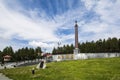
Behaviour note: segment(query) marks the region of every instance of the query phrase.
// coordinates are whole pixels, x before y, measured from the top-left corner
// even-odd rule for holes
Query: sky
[[[62,46],[68,44],[74,44],[74,27],[76,19],[78,23],[79,38],[79,42],[83,42],[95,40],[94,41],[101,39],[106,39],[109,37],[115,37],[120,38],[120,0],[0,0],[0,50],[4,49],[7,46],[12,46],[14,50],[25,47],[33,47],[31,48],[41,47],[43,51],[50,52],[51,52],[54,47],[58,47],[57,42],[61,43],[59,46]]]

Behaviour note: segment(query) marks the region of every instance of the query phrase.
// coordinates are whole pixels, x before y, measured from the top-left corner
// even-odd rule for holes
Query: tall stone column
[[[79,48],[78,47],[78,28],[77,21],[75,21],[75,49]]]
[[[75,29],[75,44],[74,55],[74,59],[77,59],[77,54],[80,52],[78,46],[78,28],[77,21],[75,21],[75,27],[74,25]]]

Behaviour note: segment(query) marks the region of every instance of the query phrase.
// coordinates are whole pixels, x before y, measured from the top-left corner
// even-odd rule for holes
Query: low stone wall
[[[66,54],[56,55],[52,55],[53,59],[53,61],[57,61],[68,60],[72,60],[83,59],[96,58],[103,58],[116,57],[120,57],[120,53],[80,53],[78,54]]]
[[[74,59],[83,59],[96,58],[105,58],[116,57],[120,57],[120,53],[82,53],[74,55]]]
[[[57,61],[68,60],[73,60],[74,58],[74,54],[63,54],[59,55],[52,55],[53,61]]]

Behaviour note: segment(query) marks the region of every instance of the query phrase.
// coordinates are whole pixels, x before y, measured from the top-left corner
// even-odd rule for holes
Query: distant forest
[[[115,38],[108,38],[107,40],[103,39],[104,40],[100,39],[96,41],[87,42],[79,43],[78,45],[81,53],[120,53],[120,38],[118,39],[114,37]],[[52,52],[54,55],[57,54],[72,54],[73,52],[74,47],[72,43],[71,45],[65,45],[62,47],[54,48]]]
[[[80,52],[83,53],[120,53],[120,39],[114,38],[108,38],[107,40],[103,39],[104,40],[100,39],[96,41],[86,42],[81,43],[77,44],[79,45]],[[42,57],[41,53],[42,53],[41,47],[33,48],[29,48],[27,47],[19,49],[18,50],[14,52],[13,48],[10,46],[9,47],[5,47],[1,52],[0,50],[0,62],[3,61],[3,56],[8,55],[12,56],[11,62],[12,61],[20,61],[31,60],[35,59],[40,58]],[[52,54],[56,55],[57,54],[73,54],[74,47],[72,43],[71,45],[65,45],[61,47],[54,48],[52,52]],[[47,54],[49,54],[48,52]]]
[[[41,57],[41,54],[42,52],[40,47],[34,48],[36,49],[32,48],[29,48],[27,47],[19,49],[18,50],[14,52],[14,51],[10,45],[9,47],[5,47],[2,52],[1,50],[0,53],[0,62],[4,63],[3,62],[3,59],[4,61],[3,56],[8,55],[12,57],[11,60],[12,61],[16,62],[19,61],[31,60],[36,59]]]

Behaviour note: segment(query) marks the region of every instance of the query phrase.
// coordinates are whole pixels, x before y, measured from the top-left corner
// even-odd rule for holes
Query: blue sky
[[[42,47],[43,51],[45,48],[47,52],[51,52],[52,48],[58,46],[57,43],[61,41],[61,46],[65,44],[74,44],[74,23],[76,19],[78,21],[79,29],[79,42],[83,42],[101,39],[106,39],[109,37],[115,37],[120,38],[120,10],[119,12],[120,4],[120,0],[0,0],[0,50],[7,46],[12,46],[16,51],[18,48],[27,47],[32,47],[34,48],[38,46]]]

